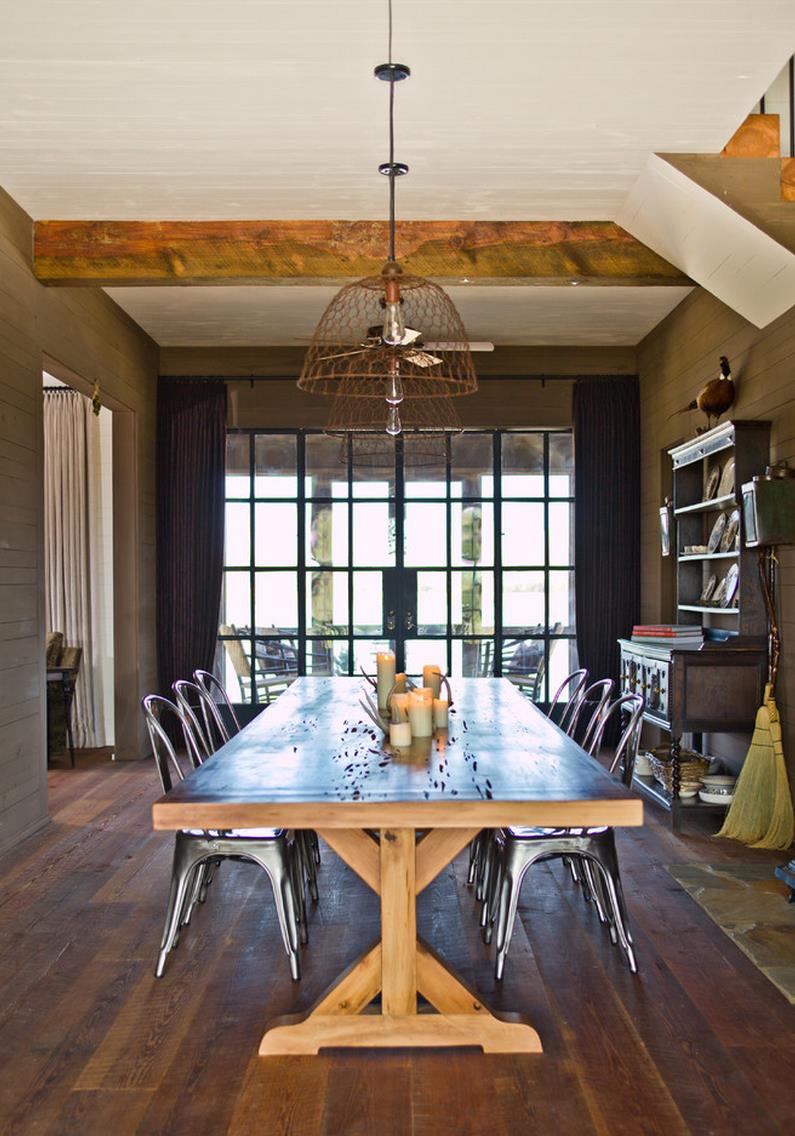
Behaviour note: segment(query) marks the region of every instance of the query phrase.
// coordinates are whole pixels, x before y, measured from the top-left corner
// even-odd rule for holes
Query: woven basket
[[[669,747],[661,747],[646,751],[646,755],[653,773],[654,778],[659,782],[670,792],[672,788],[672,766]],[[679,760],[680,776],[680,783],[686,781],[699,781],[708,771],[710,762],[693,751],[682,747]]]

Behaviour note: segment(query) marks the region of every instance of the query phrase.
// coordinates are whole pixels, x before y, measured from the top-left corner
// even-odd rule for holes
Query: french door
[[[242,700],[266,701],[296,674],[353,674],[372,669],[375,651],[389,645],[396,651],[398,669],[417,675],[426,662],[436,663],[453,676],[511,675],[525,678],[541,702],[574,664],[573,465],[569,431],[471,431],[451,438],[432,456],[416,438],[378,439],[377,453],[361,454],[318,432],[234,430],[228,434],[226,493],[226,559],[217,664],[229,689],[238,684]]]

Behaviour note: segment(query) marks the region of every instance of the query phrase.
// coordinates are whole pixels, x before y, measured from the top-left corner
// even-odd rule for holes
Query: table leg
[[[307,1014],[280,1019],[269,1026],[260,1044],[260,1055],[313,1054],[326,1047],[477,1047],[486,1052],[541,1052],[539,1034],[517,1015],[493,1013],[416,935],[416,895],[462,850],[478,830],[432,830],[417,844],[415,829],[382,829],[380,845],[339,830],[320,833],[381,896],[382,939],[353,964]],[[417,1013],[417,993],[421,993],[437,1013]],[[380,1012],[367,1012],[367,1006],[380,991],[382,995]],[[372,849],[379,855],[379,880],[373,879]]]

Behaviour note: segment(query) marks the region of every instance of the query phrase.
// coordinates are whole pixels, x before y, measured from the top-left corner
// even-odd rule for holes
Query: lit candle
[[[428,688],[420,688],[408,693],[408,714],[413,738],[431,737],[433,733],[433,697],[432,690]]]
[[[409,723],[409,693],[397,693],[392,695],[391,704],[391,709],[392,721],[398,723]]]
[[[390,744],[395,748],[410,748],[412,741],[412,728],[410,723],[407,721],[398,723],[390,722],[389,733]]]
[[[407,677],[405,673],[398,673],[395,677],[395,693],[406,693],[406,685]]]
[[[396,666],[394,653],[391,651],[377,652],[376,658],[377,678],[377,696],[378,708],[383,711],[388,709],[388,697],[395,683],[395,674]]]
[[[431,688],[433,698],[438,698],[440,694],[441,684],[441,668],[437,665],[427,665],[423,667],[423,688]]]
[[[449,710],[449,701],[446,699],[434,698],[433,703],[433,723],[435,729],[447,729],[449,722],[448,716]]]

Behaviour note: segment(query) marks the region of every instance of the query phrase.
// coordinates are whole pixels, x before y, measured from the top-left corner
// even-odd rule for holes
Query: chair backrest
[[[573,739],[578,732],[582,735],[582,746],[587,749],[592,734],[598,729],[600,720],[606,714],[615,683],[612,679],[603,679],[593,683],[583,690],[576,707],[568,719],[566,731]]]
[[[251,677],[251,668],[250,663],[242,644],[238,638],[224,638],[224,645],[236,674],[239,680],[250,683]],[[235,636],[237,632],[233,625],[221,625],[218,630],[222,636]]]
[[[568,701],[563,711],[559,725],[564,729],[566,722],[577,706],[587,683],[588,673],[586,669],[579,669],[569,674],[558,687],[553,697],[547,716],[554,720],[554,713],[558,704],[567,690],[569,694]]]
[[[168,719],[173,727],[177,725],[184,739],[189,769],[194,768],[201,762],[197,759],[197,749],[190,722],[178,705],[159,695],[149,695],[142,699],[142,707],[160,779],[164,792],[168,792],[175,784],[186,776],[186,771],[164,725]]]
[[[607,727],[609,722],[614,719],[621,723],[622,718],[628,714],[628,719],[623,729],[609,766],[609,771],[618,777],[628,788],[631,783],[641,735],[645,705],[645,700],[639,693],[624,694],[616,699],[602,716],[598,727],[590,741],[587,751],[593,756],[597,756]]]
[[[188,721],[199,748],[200,758],[202,762],[211,756],[225,741],[223,724],[219,725],[220,717],[212,700],[199,685],[189,680],[177,680],[172,685],[176,703]]]
[[[205,691],[212,700],[217,709],[226,733],[226,741],[231,735],[230,730],[227,723],[223,721],[223,715],[220,707],[225,707],[233,726],[233,732],[239,732],[241,727],[232,703],[221,681],[213,673],[200,669],[196,669],[193,674],[194,681]]]

